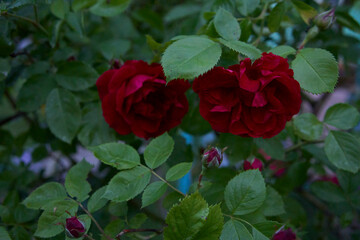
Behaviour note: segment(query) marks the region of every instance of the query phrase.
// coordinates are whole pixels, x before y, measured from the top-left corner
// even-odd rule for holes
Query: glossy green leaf
[[[234,220],[233,221],[232,219],[225,223],[225,224],[222,231],[220,239],[223,240],[229,240],[227,239],[236,240],[242,240],[244,239],[249,240],[253,240],[253,238],[249,231],[248,230],[240,221]]]
[[[109,2],[106,0],[98,0],[97,3],[90,8],[90,12],[96,15],[104,17],[112,17],[116,16],[120,14],[127,9],[131,2],[131,0],[112,0]]]
[[[340,129],[346,130],[350,129],[354,127],[359,123],[360,119],[360,114],[358,110],[354,107],[348,104],[340,103],[339,103],[330,107],[327,111],[325,115],[324,122],[328,124],[336,127]]]
[[[153,169],[158,167],[161,165],[168,159],[172,152],[174,148],[174,143],[173,139],[169,136],[167,132],[162,135],[152,140],[146,148],[144,152],[144,158],[147,166]]]
[[[143,208],[155,202],[163,196],[167,189],[167,184],[161,181],[157,181],[152,183],[146,187],[142,196],[142,208]]]
[[[192,166],[192,163],[188,162],[182,162],[184,163],[180,163],[170,168],[166,174],[166,180],[169,181],[175,181],[181,178],[187,174],[190,170]]]
[[[206,72],[212,68],[217,63],[220,58],[221,54],[221,48],[219,44],[213,41],[203,37],[186,37],[175,42],[168,47],[165,51],[161,61],[164,71],[168,81],[178,78],[191,79],[196,77]]]
[[[360,141],[353,135],[349,133],[337,131],[331,131],[328,135],[325,140],[325,152],[330,162],[334,164],[337,168],[351,172],[356,173],[360,168],[360,158],[359,160],[360,152]]]
[[[252,45],[244,42],[238,41],[233,40],[229,41],[222,39],[220,39],[220,42],[227,47],[235,51],[248,57],[252,59],[256,59],[261,57],[261,51]]]
[[[198,192],[186,197],[178,204],[172,207],[169,212],[166,218],[166,222],[167,226],[164,230],[164,240],[182,240],[188,239],[195,235],[204,225],[206,221],[209,211],[208,205]]]
[[[305,23],[309,24],[311,19],[312,19],[317,15],[317,11],[312,7],[304,2],[305,1],[296,0],[292,0],[292,2],[294,5],[296,9],[299,13],[302,19],[303,19]]]
[[[214,19],[214,25],[216,30],[219,34],[222,37],[227,40],[238,40],[240,37],[240,28],[239,24],[236,19],[231,13],[226,10],[222,8],[220,8],[217,12]]]
[[[313,48],[306,48],[299,51],[295,59],[292,63],[292,67],[294,71],[294,78],[300,83],[300,87],[309,92],[316,94],[327,92],[332,92],[336,84],[338,77],[338,65],[335,59],[331,53],[323,49]]]
[[[289,55],[295,54],[296,52],[297,51],[293,48],[289,46],[285,45],[282,45],[278,46],[268,51],[274,54],[285,58]]]
[[[62,185],[56,182],[49,182],[42,185],[33,191],[23,202],[23,204],[27,207],[31,209],[42,209],[48,204],[54,201],[58,200],[62,200],[66,198],[67,196],[65,189]]]
[[[88,198],[91,191],[91,186],[86,180],[90,171],[90,170],[94,167],[85,160],[82,160],[82,161],[78,163],[69,170],[66,176],[65,181],[65,187],[68,193],[71,197],[76,197],[77,200],[81,202]]]
[[[276,32],[279,28],[282,20],[285,14],[286,7],[285,6],[285,2],[279,2],[271,11],[269,16],[268,17],[268,26],[271,32]]]
[[[250,213],[258,209],[263,203],[265,199],[266,195],[266,190],[264,180],[259,170],[249,170],[239,174],[231,180],[230,180],[225,189],[225,201],[226,205],[232,214],[238,215],[242,215]]]
[[[236,7],[237,9],[242,15],[247,16],[253,12],[259,5],[260,4],[260,0],[235,0]]]
[[[310,141],[319,139],[321,137],[323,130],[323,126],[322,122],[320,122],[314,114],[310,113],[306,113],[299,115],[293,120],[294,126],[295,134],[299,136],[301,138]]]
[[[134,167],[140,164],[140,157],[136,150],[132,147],[128,145],[120,143],[108,143],[97,146],[89,148],[99,160],[106,164],[114,167],[120,170],[129,169]]]
[[[103,197],[110,200],[117,202],[127,201],[135,197],[142,192],[150,181],[151,174],[150,170],[142,166],[138,166],[131,169],[121,171],[113,177],[110,181]]]
[[[216,205],[214,206],[210,206],[209,209],[209,213],[204,224],[201,228],[200,231],[191,239],[202,240],[218,240],[221,234],[224,223],[224,219],[221,210],[220,205]]]
[[[87,204],[88,211],[92,213],[102,208],[107,204],[108,200],[102,197],[104,195],[107,186],[103,186],[94,192],[91,196]]]
[[[47,98],[46,105],[46,119],[50,129],[53,134],[58,138],[67,143],[71,143],[72,140],[75,136],[80,126],[81,116],[81,110],[79,105],[77,101],[72,93],[64,89],[57,89],[52,90]]]
[[[78,61],[72,61],[70,62],[66,62],[59,66],[58,72],[55,76],[57,83],[61,86],[67,89],[74,91],[84,90],[94,85],[98,77],[97,72],[93,68],[86,64],[82,62]]]

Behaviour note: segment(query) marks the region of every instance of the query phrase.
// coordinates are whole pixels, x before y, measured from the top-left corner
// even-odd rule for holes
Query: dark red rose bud
[[[328,11],[321,13],[315,17],[317,18],[314,19],[314,23],[322,30],[328,29],[334,22],[335,20],[335,9],[333,8]]]
[[[203,166],[207,168],[215,167],[219,167],[221,163],[223,158],[222,153],[218,148],[212,147],[204,152],[202,159]]]
[[[289,228],[290,229],[282,230],[278,231],[273,237],[272,240],[296,240],[296,236],[294,232]]]
[[[244,163],[243,167],[245,171],[248,170],[255,169],[259,169],[259,171],[262,171],[263,167],[263,163],[258,159],[255,158],[252,162],[252,163],[249,161],[245,160]]]
[[[273,172],[276,177],[280,177],[285,174],[287,165],[285,162],[278,160],[276,160],[269,165],[269,169],[273,171]]]
[[[71,238],[77,238],[82,237],[86,230],[85,225],[82,221],[81,221],[75,216],[66,219],[66,223],[65,227],[66,235]]]
[[[337,185],[339,185],[339,183],[338,179],[336,175],[326,175],[321,177],[317,180],[320,181],[326,181],[331,182]]]

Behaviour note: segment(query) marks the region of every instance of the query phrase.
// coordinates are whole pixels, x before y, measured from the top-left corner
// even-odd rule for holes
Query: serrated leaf
[[[37,75],[33,76],[27,80],[20,90],[17,100],[17,105],[19,110],[22,111],[29,112],[37,110],[41,105],[45,103],[47,97],[51,90],[56,87],[56,83],[51,76],[50,78],[48,74],[44,75]]]
[[[106,164],[114,167],[119,170],[128,169],[132,168],[140,164],[140,157],[136,150],[132,147],[128,145],[120,143],[106,143],[101,145],[89,148],[99,160]]]
[[[236,7],[241,14],[245,16],[247,16],[253,12],[259,5],[260,4],[260,0],[235,0]]]
[[[150,170],[142,166],[138,166],[131,169],[121,171],[113,177],[110,181],[103,197],[110,200],[117,202],[127,201],[135,197],[142,192],[149,182],[150,180],[151,174]]]
[[[312,7],[304,2],[299,0],[292,0],[292,2],[294,5],[296,9],[299,13],[302,19],[303,19],[305,23],[309,24],[310,20],[316,16],[317,15],[317,11]]]
[[[232,214],[238,215],[242,215],[250,213],[258,209],[263,203],[265,199],[266,195],[266,190],[264,180],[259,170],[249,170],[239,174],[231,180],[230,180],[225,189],[225,201],[226,205]]]
[[[172,152],[174,147],[174,143],[173,139],[169,136],[167,132],[160,136],[159,136],[152,140],[146,148],[144,152],[144,156],[145,162],[147,166],[153,169],[158,167],[161,165],[168,159]]]
[[[246,42],[237,41],[233,40],[229,41],[223,39],[219,39],[220,42],[227,47],[235,51],[248,57],[252,59],[256,59],[261,57],[261,51],[254,46],[250,44],[244,43]]]
[[[186,197],[178,204],[172,207],[169,212],[166,218],[166,222],[167,226],[164,231],[164,240],[184,240],[189,239],[198,232],[204,225],[206,221],[209,211],[208,205],[198,192]]]
[[[222,231],[220,239],[223,240],[229,240],[227,239],[236,240],[242,240],[244,239],[249,240],[253,240],[253,238],[249,231],[248,230],[240,221],[234,220],[233,221],[232,219],[225,223],[225,224]]]
[[[338,65],[335,59],[331,53],[325,50],[316,48],[306,48],[299,51],[295,59],[292,63],[292,67],[294,71],[294,77],[300,84],[301,88],[309,92],[316,94],[327,92],[332,92],[336,84],[338,77]]]
[[[295,54],[296,52],[297,51],[293,48],[289,46],[285,45],[280,45],[282,46],[278,46],[274,48],[269,51],[270,52],[274,54],[285,58],[289,55]]]
[[[347,201],[342,190],[340,187],[333,183],[328,181],[317,181],[312,183],[310,187],[312,192],[319,198],[324,201],[329,202],[336,203],[343,202]]]
[[[88,211],[92,213],[102,208],[107,204],[108,200],[102,197],[104,195],[107,186],[104,186],[100,188],[93,193],[90,198],[87,205]]]
[[[283,200],[280,194],[273,188],[269,186],[267,186],[266,189],[266,198],[263,204],[260,209],[261,212],[266,216],[276,216],[281,215],[285,213],[284,204]]]
[[[221,48],[219,44],[213,41],[203,37],[186,37],[175,42],[168,47],[165,51],[161,61],[166,76],[168,81],[178,78],[191,79],[196,77],[206,72],[216,65],[221,55]]]
[[[310,113],[306,113],[299,115],[293,120],[294,126],[295,134],[299,136],[301,138],[310,141],[319,139],[321,137],[323,130],[323,126],[322,122],[320,122],[314,114]]]
[[[74,91],[84,90],[94,85],[98,77],[98,73],[94,69],[88,65],[82,62],[78,61],[72,61],[70,62],[66,62],[59,66],[57,74],[55,76],[57,83],[61,86],[69,90]]]
[[[285,7],[285,2],[280,2],[272,9],[268,17],[268,26],[271,32],[275,32],[279,29],[280,25],[285,13],[286,8]]]
[[[214,25],[216,30],[219,34],[222,37],[227,40],[238,40],[240,37],[241,30],[236,18],[229,12],[226,10],[222,8],[220,8],[217,12],[214,19]]]
[[[66,176],[65,181],[65,187],[68,193],[71,197],[76,197],[77,201],[81,202],[88,198],[91,190],[91,186],[90,185],[86,180],[89,173],[93,166],[83,159],[82,161],[78,163],[69,170]]]
[[[201,228],[200,231],[191,239],[198,240],[218,240],[221,234],[223,228],[224,222],[224,221],[220,205],[216,205],[214,206],[210,206],[209,209],[209,213],[204,224]]]
[[[64,89],[57,89],[52,90],[47,98],[46,105],[46,119],[50,129],[53,134],[58,138],[65,142],[70,144],[72,140],[75,136],[80,125],[81,117],[81,110],[79,105],[76,99],[72,93]]]
[[[328,135],[325,140],[325,152],[328,158],[337,168],[351,172],[356,173],[360,168],[360,158],[359,160],[360,152],[360,141],[356,137],[349,133],[336,131],[331,131]]]
[[[106,0],[98,0],[97,3],[90,8],[90,12],[96,15],[104,17],[112,17],[116,16],[120,14],[127,9],[131,2],[131,0],[112,0],[109,2]]]
[[[66,198],[67,196],[65,189],[62,185],[56,182],[50,182],[42,185],[33,191],[23,202],[23,204],[27,207],[31,209],[43,209],[45,206],[47,204],[57,200],[62,200]]]
[[[347,130],[357,126],[360,120],[360,114],[358,110],[354,107],[348,104],[340,103],[334,105],[328,109],[325,115],[324,122],[328,124],[336,127],[340,129]]]
[[[180,163],[170,168],[166,174],[166,180],[169,181],[175,181],[181,178],[187,174],[190,170],[192,166],[192,163],[184,162],[182,163]]]
[[[166,192],[167,188],[167,184],[161,181],[157,181],[152,183],[146,187],[142,196],[142,208],[143,208],[155,202]]]

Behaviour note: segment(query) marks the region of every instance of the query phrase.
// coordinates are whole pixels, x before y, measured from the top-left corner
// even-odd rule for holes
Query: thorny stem
[[[35,21],[31,19],[26,17],[20,16],[7,12],[3,12],[2,14],[1,12],[1,15],[7,17],[7,16],[9,17],[13,17],[21,20],[26,21],[30,23],[40,30],[48,36],[49,36],[49,33],[47,31],[42,25]]]
[[[117,234],[115,238],[119,240],[121,240],[121,236],[122,236],[128,233],[141,232],[153,232],[157,234],[161,234],[163,231],[163,229],[126,229],[122,230],[119,234]]]

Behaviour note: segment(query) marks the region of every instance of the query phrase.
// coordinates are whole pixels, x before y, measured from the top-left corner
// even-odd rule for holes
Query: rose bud
[[[259,171],[262,171],[263,167],[263,165],[261,161],[259,159],[255,158],[252,162],[252,163],[249,161],[245,160],[243,166],[243,167],[245,171],[248,170],[255,169],[259,169]]]
[[[320,181],[324,181],[331,182],[337,185],[339,185],[339,183],[338,179],[336,175],[326,175],[321,177],[317,180]]]
[[[66,235],[70,238],[80,238],[85,232],[86,231],[85,224],[75,216],[66,219],[66,227],[65,225]]]
[[[290,229],[291,228],[285,230],[281,230],[277,232],[276,232],[272,239],[273,240],[296,240],[296,236],[294,232]]]
[[[335,10],[334,8],[322,13],[316,16],[316,17],[314,20],[315,24],[322,30],[328,29],[334,22],[335,20]]]
[[[202,158],[202,162],[204,167],[208,168],[215,167],[219,167],[223,159],[222,153],[218,148],[212,147],[210,149],[206,150],[205,151]]]

